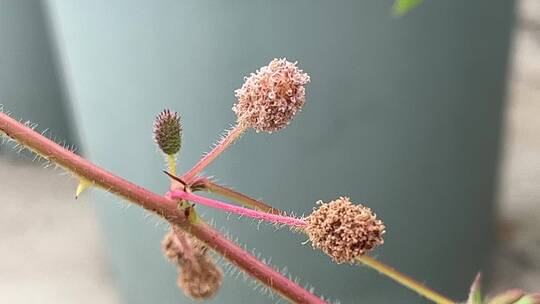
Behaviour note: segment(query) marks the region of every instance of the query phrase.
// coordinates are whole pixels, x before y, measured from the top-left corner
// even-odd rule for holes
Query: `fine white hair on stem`
[[[215,263],[222,267],[224,275],[232,278],[236,280],[241,279],[250,287],[262,295],[267,297],[273,300],[276,299],[278,304],[280,300],[274,290],[270,289],[259,281],[252,278],[243,271],[238,268],[228,260],[223,258],[222,256],[216,256],[215,253],[211,253],[216,257]],[[250,248],[250,253],[263,263],[275,269],[283,275],[287,277],[292,281],[300,285],[300,278],[296,276],[292,276],[287,266],[279,267],[272,262],[272,257],[264,257],[262,252],[258,251],[254,248]],[[233,237],[226,226],[223,226],[218,229],[225,237],[234,242],[239,246],[245,249],[248,248],[246,244],[239,241],[238,237]],[[312,292],[314,292],[315,288],[307,282],[304,286]]]

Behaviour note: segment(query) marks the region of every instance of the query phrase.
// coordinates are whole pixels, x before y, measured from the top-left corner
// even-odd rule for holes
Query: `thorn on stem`
[[[79,177],[79,182],[76,191],[75,195],[75,199],[79,199],[78,198],[82,193],[93,185],[93,183],[86,179],[82,178]]]
[[[185,187],[187,186],[186,182],[181,178],[174,175],[164,170],[163,173],[164,173],[174,180],[180,183]]]

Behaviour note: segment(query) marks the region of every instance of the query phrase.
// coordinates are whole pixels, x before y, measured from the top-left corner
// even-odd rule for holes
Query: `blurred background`
[[[287,130],[274,135],[249,133],[206,172],[220,177],[220,181],[283,208],[300,214],[309,212],[314,201],[346,195],[373,208],[389,226],[386,243],[375,255],[444,293],[461,300],[466,297],[467,288],[478,270],[483,269],[490,294],[514,287],[539,292],[540,280],[540,49],[540,3],[534,0],[506,1],[427,1],[402,18],[390,15],[391,1],[340,1],[331,3],[303,1],[225,1],[219,4],[208,1],[29,1],[0,0],[0,104],[15,117],[37,123],[39,130],[108,169],[157,192],[164,192],[168,183],[161,173],[162,159],[151,141],[152,118],[166,106],[182,113],[185,132],[181,169],[188,169],[233,119],[233,90],[241,85],[242,77],[275,57],[289,57],[312,76],[306,107]],[[165,223],[98,190],[74,201],[76,180],[58,169],[46,168],[28,152],[19,152],[8,143],[0,147],[0,303],[191,303],[175,285],[176,269],[165,261],[158,246],[168,227]],[[423,303],[419,298],[366,268],[332,264],[326,257],[300,244],[304,239],[265,226],[257,230],[248,222],[205,209],[203,213],[249,248],[253,248],[317,291],[343,303]],[[221,291],[212,303],[276,303],[242,281],[227,276]]]

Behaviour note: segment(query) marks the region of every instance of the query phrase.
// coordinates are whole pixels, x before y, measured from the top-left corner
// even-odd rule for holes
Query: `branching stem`
[[[217,208],[243,216],[247,216],[275,223],[279,223],[295,227],[302,228],[306,224],[304,220],[285,216],[279,214],[284,214],[283,212],[271,207],[267,205],[266,206],[279,213],[275,214],[270,214],[263,212],[232,205],[219,201],[188,193],[181,191],[170,191],[172,196],[178,198],[193,201],[210,207]],[[364,255],[357,258],[357,261],[373,269],[406,287],[416,292],[420,295],[438,304],[451,304],[455,302],[433,290],[418,282],[412,278],[377,260],[367,255]],[[247,196],[240,193],[242,199]],[[231,196],[232,199],[239,197],[236,195]],[[233,190],[227,189],[226,193]],[[247,201],[251,204],[251,199]]]
[[[247,127],[243,125],[236,125],[233,129],[229,130],[226,136],[207,154],[193,167],[185,174],[184,174],[182,178],[186,183],[190,183],[197,175],[223,152],[240,137]]]
[[[78,176],[87,179],[97,186],[116,194],[161,216],[196,237],[244,271],[291,301],[297,303],[311,303],[322,304],[324,301],[290,280],[280,273],[262,262],[226,238],[202,221],[191,223],[187,221],[185,215],[178,210],[177,201],[154,193],[134,184],[99,167],[66,149],[13,119],[4,113],[0,113],[0,131],[25,146],[51,161],[56,163]]]
[[[245,216],[270,222],[278,224],[282,224],[294,227],[298,227],[300,228],[305,226],[306,222],[302,219],[276,214],[267,213],[265,212],[230,204],[183,191],[173,190],[168,193],[173,199],[181,199],[191,201],[214,208],[220,209],[224,211],[233,213],[241,216]]]

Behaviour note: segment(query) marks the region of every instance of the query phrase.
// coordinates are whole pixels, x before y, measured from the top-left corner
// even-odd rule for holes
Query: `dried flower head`
[[[182,264],[185,260],[189,259],[194,260],[197,255],[206,255],[208,251],[208,247],[206,245],[190,235],[175,227],[168,232],[165,236],[162,241],[162,250],[164,254],[170,261],[175,263]],[[183,241],[180,240],[181,237]]]
[[[215,295],[219,289],[222,281],[223,273],[208,254],[208,247],[203,243],[178,229],[169,232],[164,238],[162,242],[162,249],[167,258],[172,262],[178,264],[179,273],[177,281],[179,287],[183,290],[185,294],[195,299],[206,299]],[[183,238],[184,242],[180,241],[179,237]]]
[[[173,230],[170,230],[165,236],[162,241],[161,247],[164,254],[168,259],[170,261],[174,263],[178,263],[179,259],[183,258],[184,254],[183,248],[180,242],[176,236]]]
[[[153,129],[154,137],[155,141],[159,147],[165,154],[169,155],[173,155],[179,152],[181,145],[181,133],[182,129],[179,114],[171,111],[167,109],[158,114],[155,120]]]
[[[223,274],[221,270],[212,260],[208,255],[205,254],[196,256],[196,263],[193,263],[187,259],[181,266],[180,273],[177,281],[180,288],[189,296],[195,299],[206,299],[215,295],[219,289],[222,281]]]
[[[288,125],[294,116],[301,108],[305,102],[305,90],[304,85],[310,82],[310,77],[296,66],[296,62],[292,63],[284,59],[274,59],[268,65],[263,67],[245,79],[243,86],[234,92],[238,102],[233,106],[233,110],[237,115],[237,123],[252,127],[257,131],[262,131],[271,132],[278,131]]]
[[[328,203],[318,202],[320,208],[314,209],[313,213],[305,219],[306,223],[305,229],[313,246],[320,249],[331,257],[338,263],[349,262],[351,263],[359,256],[378,246],[383,244],[383,240],[382,236],[385,232],[385,227],[382,221],[378,220],[373,212],[368,208],[361,205],[352,204],[348,197],[342,197]]]

